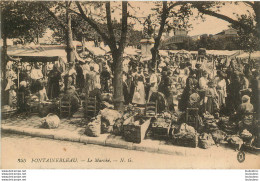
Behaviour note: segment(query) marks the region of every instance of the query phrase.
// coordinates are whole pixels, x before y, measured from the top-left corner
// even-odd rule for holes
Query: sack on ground
[[[97,116],[96,118],[92,118],[91,122],[89,122],[85,130],[85,133],[87,136],[96,137],[100,136],[101,130],[101,118]]]
[[[118,111],[110,109],[104,108],[106,109],[101,110],[100,113],[102,118],[102,122],[106,122],[107,120],[108,124],[109,125],[113,125],[115,123],[115,119],[116,120],[122,117],[122,116]]]
[[[58,116],[52,113],[51,113],[47,115],[44,119],[43,125],[42,126],[46,128],[53,129],[58,128],[60,123],[60,120]]]
[[[227,137],[227,142],[232,146],[239,150],[240,150],[241,147],[243,143],[243,140],[237,135],[234,135]]]
[[[224,131],[220,130],[215,130],[217,131],[214,131],[211,133],[212,137],[216,144],[218,144],[222,142],[225,138],[227,135]]]
[[[203,133],[199,136],[199,145],[200,147],[205,149],[209,148],[216,143],[214,141],[211,134]]]
[[[189,134],[188,133],[192,135],[194,135],[196,133],[195,129],[191,126],[187,125],[189,124],[184,123],[182,124],[181,125],[179,129],[179,133],[185,134]]]

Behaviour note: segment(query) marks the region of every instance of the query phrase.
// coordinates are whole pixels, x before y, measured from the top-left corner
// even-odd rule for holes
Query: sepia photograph
[[[0,40],[1,54],[1,169],[186,169],[260,169],[259,99],[260,91],[260,1],[85,1],[69,0],[65,1],[9,0],[2,0],[0,4],[1,18],[1,36]]]

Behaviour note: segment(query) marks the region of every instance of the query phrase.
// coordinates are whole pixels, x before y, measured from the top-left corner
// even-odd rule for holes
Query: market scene
[[[41,2],[1,2],[2,28],[1,63],[1,120],[2,130],[7,130],[23,134],[29,129],[54,131],[61,129],[77,132],[80,141],[83,134],[86,139],[115,136],[122,141],[139,144],[146,140],[163,140],[168,146],[185,147],[205,149],[224,146],[234,150],[250,150],[258,153],[260,145],[259,130],[260,59],[259,38],[259,2],[252,2],[247,7],[253,16],[241,14],[233,23],[227,21],[228,26],[219,33],[207,35],[190,36],[186,21],[191,15],[194,9],[204,15],[209,16],[208,11],[215,12],[216,5],[225,8],[225,5],[218,2],[199,2],[195,3],[181,2],[158,2],[153,5],[159,9],[154,11],[156,15],[152,14],[133,17],[130,12],[137,12],[134,2],[118,2],[119,8],[111,2],[84,3],[71,1],[55,3]],[[136,31],[134,20],[139,18],[141,29]],[[31,132],[31,136],[37,136],[35,132]],[[36,7],[30,12],[32,6]],[[100,20],[102,15],[105,20]],[[39,137],[45,136],[40,133]],[[119,20],[113,17],[118,16]]]

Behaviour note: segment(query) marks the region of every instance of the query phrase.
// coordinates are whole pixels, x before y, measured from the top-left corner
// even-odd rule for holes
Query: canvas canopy
[[[227,50],[206,50],[206,54],[213,55],[218,55],[227,56],[231,56],[237,53],[239,51],[235,50],[231,51]]]
[[[34,46],[11,46],[7,48],[7,54],[12,57],[15,57],[13,58],[19,57],[22,62],[47,62],[58,61],[60,56],[61,57],[64,59],[67,59],[65,58],[67,54],[65,50],[65,46],[63,45],[46,45],[42,46],[36,45]]]
[[[251,53],[250,58],[253,59],[260,59],[260,51],[256,51],[256,52]],[[239,58],[249,58],[249,53],[244,53],[242,54],[236,57]]]

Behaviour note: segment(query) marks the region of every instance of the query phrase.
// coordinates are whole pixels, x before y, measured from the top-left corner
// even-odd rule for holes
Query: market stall
[[[12,65],[10,70],[15,70],[18,72],[13,72],[16,74],[17,80],[16,82],[18,90],[17,91],[17,98],[20,102],[17,107],[24,108],[26,112],[31,112],[40,111],[39,107],[43,111],[45,107],[53,103],[53,100],[49,101],[40,103],[39,96],[34,94],[34,88],[44,86],[48,91],[48,84],[47,86],[48,78],[47,76],[50,70],[51,71],[54,64],[57,64],[60,70],[65,70],[66,63],[66,59],[67,54],[65,50],[66,46],[62,45],[44,45],[22,46],[12,46],[8,47],[7,54]],[[46,90],[44,88],[42,92],[35,91],[39,94],[45,95]],[[27,95],[25,90],[28,88],[32,93]],[[23,86],[20,88],[21,84]]]
[[[246,59],[250,58],[251,59],[260,60],[260,51],[257,51],[250,54],[251,53],[244,53],[236,57],[242,59]]]

